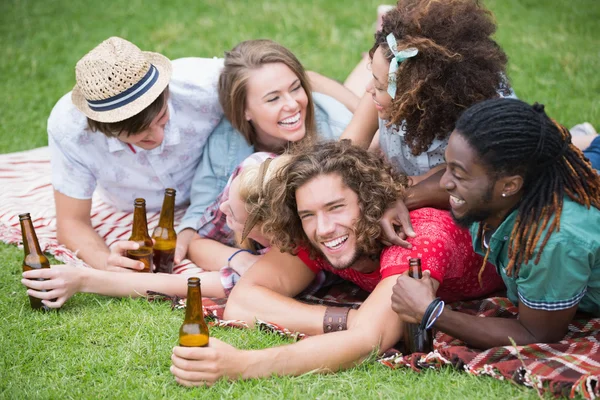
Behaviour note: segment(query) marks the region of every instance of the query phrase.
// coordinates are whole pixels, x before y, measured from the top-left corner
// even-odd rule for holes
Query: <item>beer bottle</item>
[[[152,266],[153,250],[152,248],[153,244],[148,232],[146,215],[145,200],[142,198],[137,198],[134,202],[134,208],[133,229],[129,240],[137,242],[140,247],[136,250],[127,250],[127,257],[136,260],[142,261],[144,264],[144,268],[141,272],[152,272]]]
[[[39,244],[29,213],[19,214],[19,219],[21,228],[24,250],[24,257],[22,267],[24,272],[34,269],[50,268],[48,259],[41,250]],[[42,303],[41,299],[35,297],[29,296],[30,304],[33,309],[40,309],[46,311],[50,311],[51,309]],[[44,279],[37,279],[43,281]],[[46,292],[46,290],[41,291]]]
[[[419,324],[408,323],[404,323],[404,328],[403,337],[405,349],[405,354],[409,354],[417,352],[422,353],[430,353],[433,349],[433,332],[430,330],[419,331]],[[422,278],[421,258],[411,258],[409,261],[409,267],[408,274],[411,278],[418,279]]]
[[[209,338],[209,331],[203,315],[202,300],[200,284],[200,278],[191,276],[188,280],[188,288],[186,304],[186,313],[184,321],[179,330],[179,342],[180,346],[191,347],[204,347],[208,346]]]
[[[166,188],[158,226],[154,230],[152,236],[155,242],[153,248],[154,253],[153,257],[155,273],[161,272],[171,274],[173,270],[173,264],[175,252],[177,236],[174,227],[174,217],[175,197],[176,191],[171,188]]]

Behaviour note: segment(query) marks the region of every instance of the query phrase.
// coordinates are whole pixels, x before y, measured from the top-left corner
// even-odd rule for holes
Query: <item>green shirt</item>
[[[515,223],[517,211],[512,212],[502,223],[491,236],[489,245],[490,251],[488,259],[497,269],[507,287],[507,296],[515,305],[520,301],[529,308],[550,311],[560,310],[570,308],[579,303],[579,310],[600,316],[600,210],[593,207],[589,209],[565,197],[560,222],[560,230],[553,232],[543,250],[538,265],[534,263],[548,228],[543,232],[531,260],[527,263],[521,265],[517,278],[513,270],[512,276],[507,276],[505,271],[509,261],[508,256],[509,239]],[[477,236],[480,223],[475,223],[470,227],[474,249],[478,254],[485,255],[486,249],[482,245],[482,238]]]

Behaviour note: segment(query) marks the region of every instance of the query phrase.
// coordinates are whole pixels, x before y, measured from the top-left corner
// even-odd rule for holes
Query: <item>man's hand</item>
[[[230,379],[236,379],[240,377],[239,366],[243,361],[240,357],[243,352],[215,338],[210,337],[208,347],[174,347],[172,357],[171,355],[172,364],[170,371],[174,376],[176,381],[183,386],[212,386],[215,382],[221,378]]]
[[[119,241],[110,246],[110,254],[106,261],[105,270],[115,272],[125,272],[140,271],[145,267],[143,262],[131,259],[126,256],[127,250],[136,250],[139,248],[139,244],[133,241]]]
[[[182,262],[186,257],[190,243],[196,234],[195,229],[187,228],[178,233],[177,238],[175,254],[174,259],[174,264],[176,265]]]
[[[429,305],[435,298],[436,291],[433,280],[430,276],[430,272],[425,270],[422,279],[414,279],[405,274],[400,275],[397,279],[396,283],[393,288],[393,293],[391,298],[392,302],[392,308],[405,322],[416,323],[420,323],[426,310]]]
[[[409,249],[413,246],[405,240],[408,237],[415,237],[416,235],[410,221],[409,212],[403,200],[399,199],[394,205],[385,212],[381,219],[380,223],[385,237],[382,238],[382,242],[387,245],[397,245]],[[396,227],[400,227],[400,231],[396,233]]]
[[[85,272],[84,268],[75,267],[66,265],[55,265],[48,269],[37,269],[23,272],[21,283],[28,288],[27,295],[41,299],[43,304],[50,308],[60,308],[71,296],[80,291]],[[46,290],[44,293],[40,290]]]

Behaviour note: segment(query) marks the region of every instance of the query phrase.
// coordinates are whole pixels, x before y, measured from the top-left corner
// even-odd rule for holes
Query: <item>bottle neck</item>
[[[145,206],[140,206],[136,205],[134,209],[134,213],[132,234],[132,238],[138,239],[148,237],[148,232]]]
[[[185,320],[192,320],[203,319],[202,300],[200,284],[188,286],[187,298],[186,303],[186,311]]]
[[[419,263],[417,264],[409,264],[409,267],[408,274],[411,278],[420,279],[422,278],[422,271],[421,264]]]
[[[24,249],[25,254],[42,254],[39,244],[37,236],[34,229],[33,224],[31,219],[21,219],[20,222],[22,232],[22,236]]]
[[[175,196],[166,194],[163,203],[162,207],[159,221],[158,226],[166,228],[174,229],[174,214],[175,200]]]

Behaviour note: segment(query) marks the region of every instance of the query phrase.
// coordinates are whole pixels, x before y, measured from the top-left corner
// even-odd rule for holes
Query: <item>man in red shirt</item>
[[[252,221],[263,220],[263,230],[275,248],[266,254],[241,278],[230,295],[224,318],[253,321],[257,318],[314,336],[295,344],[257,351],[241,351],[212,337],[208,348],[174,348],[171,371],[182,385],[209,385],[221,377],[232,379],[266,377],[273,374],[296,375],[316,370],[331,371],[350,367],[366,358],[374,351],[381,352],[391,347],[401,338],[402,321],[389,305],[396,276],[408,270],[408,258],[421,258],[424,270],[431,271],[439,296],[450,301],[484,296],[502,287],[502,281],[491,266],[484,267],[481,279],[477,276],[484,265],[482,258],[473,252],[468,231],[455,225],[448,211],[422,209],[411,212],[411,221],[417,236],[409,239],[411,249],[394,246],[385,249],[378,239],[381,234],[380,219],[387,207],[403,195],[409,179],[395,173],[389,164],[374,154],[353,146],[347,141],[317,144],[294,157],[264,187],[259,216],[249,215],[243,232],[252,230]],[[371,293],[358,310],[301,303],[292,298],[307,287],[320,270],[327,270],[355,283]]]

